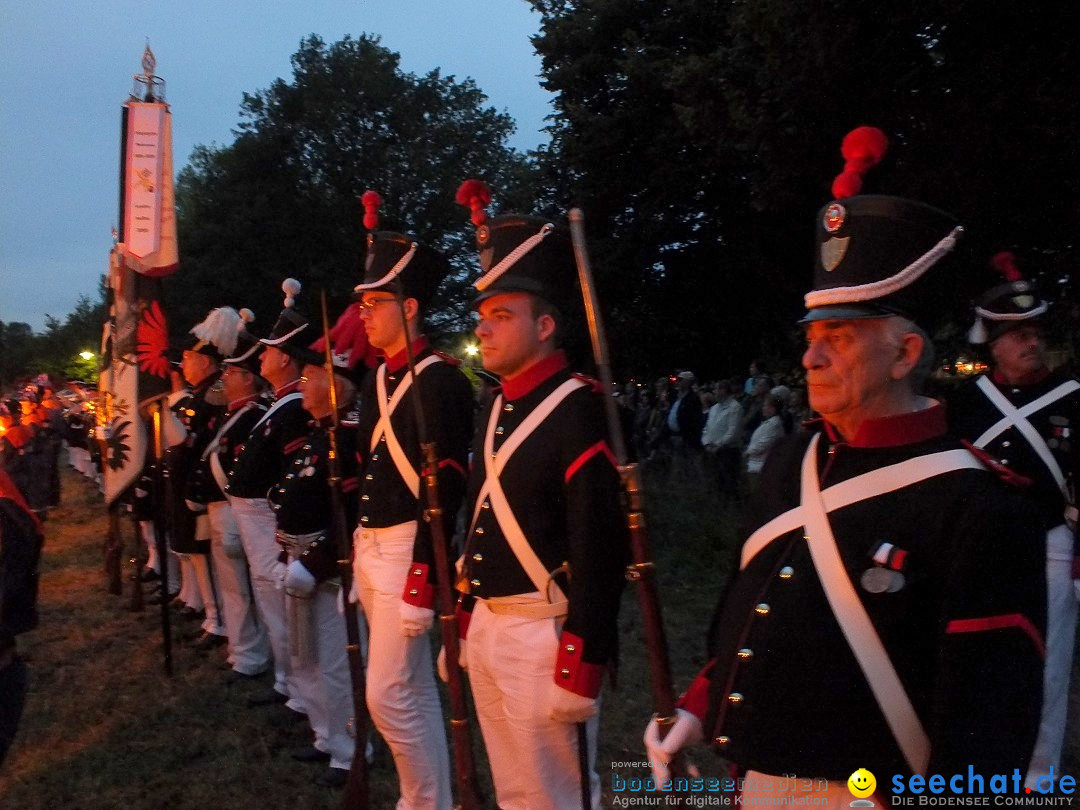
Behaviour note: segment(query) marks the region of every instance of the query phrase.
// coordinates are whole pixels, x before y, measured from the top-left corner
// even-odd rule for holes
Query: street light
[[[80,352],[79,356],[83,361],[88,361],[94,358],[95,354],[92,352],[84,350],[85,351]]]
[[[477,356],[479,351],[477,344],[467,344],[465,347],[465,352],[468,356],[473,357]]]

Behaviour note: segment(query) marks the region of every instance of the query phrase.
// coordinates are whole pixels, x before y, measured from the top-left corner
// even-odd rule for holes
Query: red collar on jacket
[[[388,373],[395,373],[408,365],[408,354],[406,349],[403,349],[392,356],[385,357],[385,362]],[[411,349],[414,358],[417,358],[421,352],[428,348],[429,344],[426,336],[420,335],[412,342]]]
[[[299,378],[275,389],[274,393],[275,399],[280,399],[285,396],[299,390],[300,382]]]
[[[1003,379],[997,369],[993,370],[992,381],[1000,387],[1018,387],[1035,385],[1041,383],[1053,372],[1048,368],[1044,367],[1021,380],[1009,382]]]
[[[557,350],[552,354],[535,363],[511,379],[502,380],[501,392],[508,401],[519,399],[528,394],[554,375],[568,367],[568,362],[563,350]]]
[[[845,441],[830,423],[824,422],[825,432],[831,441],[845,443],[852,447],[863,448],[880,448],[901,446],[916,443],[944,435],[947,429],[944,405],[935,401],[931,407],[919,411],[867,420],[860,424],[855,436],[849,441]]]
[[[229,402],[227,406],[227,413],[231,414],[245,405],[258,399],[259,394],[254,394]]]

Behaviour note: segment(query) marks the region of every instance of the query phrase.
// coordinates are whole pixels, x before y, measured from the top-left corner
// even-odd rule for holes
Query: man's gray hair
[[[886,332],[890,339],[899,344],[905,334],[913,333],[918,335],[922,340],[922,350],[919,357],[908,378],[915,393],[921,393],[925,383],[933,369],[935,358],[935,352],[933,342],[927,333],[919,326],[906,317],[897,315],[885,319]]]

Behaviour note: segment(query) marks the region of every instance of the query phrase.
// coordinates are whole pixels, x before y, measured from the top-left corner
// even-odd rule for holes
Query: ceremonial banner
[[[123,250],[125,264],[140,273],[152,276],[163,276],[174,272],[178,267],[171,144],[171,115],[165,103],[129,101],[125,118],[123,184],[124,209],[122,215],[124,241]]]
[[[146,404],[167,394],[171,388],[167,323],[161,300],[161,278],[178,269],[171,149],[171,116],[164,100],[164,82],[153,74],[155,62],[148,45],[143,58],[144,74],[135,76],[136,91],[123,107],[121,140],[120,233],[114,235],[108,278],[109,318],[103,330],[97,411],[97,437],[101,445],[106,504],[111,504],[139,478],[146,460],[149,443],[148,430],[142,411]]]

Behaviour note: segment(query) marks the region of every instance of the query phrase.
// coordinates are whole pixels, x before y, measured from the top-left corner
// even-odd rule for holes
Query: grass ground
[[[197,654],[178,638],[195,625],[175,621],[174,678],[162,674],[159,617],[154,607],[137,614],[128,610],[130,591],[118,598],[105,593],[101,555],[107,521],[96,489],[70,472],[64,479],[64,505],[49,517],[40,597],[41,627],[19,640],[33,679],[20,733],[0,773],[0,809],[62,808],[66,810],[227,808],[231,810],[335,807],[337,794],[311,783],[322,767],[293,762],[288,751],[311,742],[303,724],[288,722],[281,707],[246,708],[246,697],[265,684],[228,684],[221,651]],[[679,470],[647,475],[649,518],[677,687],[683,688],[704,663],[704,631],[728,572],[737,538],[735,514]],[[622,656],[617,689],[606,691],[598,769],[608,798],[613,772],[623,778],[646,775],[646,770],[617,764],[644,760],[640,735],[651,710],[643,641],[635,592],[628,589],[620,621]],[[393,767],[383,756],[372,770],[372,808],[392,808],[397,796]],[[1080,740],[1070,738],[1064,773],[1080,774]],[[719,773],[719,765],[706,751],[696,755],[705,773]],[[479,752],[481,789],[491,797],[490,784]],[[1073,717],[1080,708],[1079,689],[1073,688]]]

